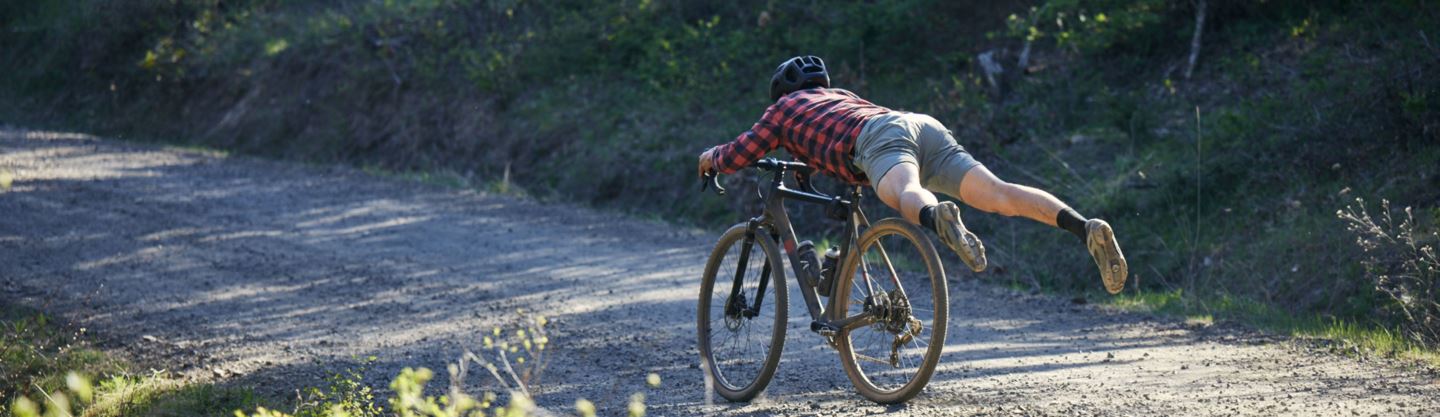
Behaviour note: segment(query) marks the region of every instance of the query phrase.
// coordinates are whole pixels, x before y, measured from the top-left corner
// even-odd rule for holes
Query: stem
[[[503,349],[498,350],[502,360],[501,362],[509,375],[513,378],[520,390],[526,397],[530,397],[532,398],[527,388],[511,366],[509,362],[508,357]]]
[[[1198,255],[1199,245],[1201,238],[1201,226],[1200,222],[1201,214],[1201,191],[1203,186],[1202,177],[1203,179],[1202,162],[1203,158],[1202,147],[1202,135],[1200,110],[1197,105],[1195,108],[1196,130],[1196,177],[1195,200],[1195,227],[1194,242],[1192,245],[1192,268],[1195,268],[1192,273],[1191,284],[1190,290],[1193,292],[1195,279],[1200,273],[1199,269],[1194,267],[1194,263]]]
[[[58,407],[60,404],[53,399],[45,390],[36,384],[32,383],[32,384],[46,399],[51,404]],[[64,411],[66,416],[73,417],[73,414],[70,413],[70,410],[61,410]]]
[[[493,377],[505,387],[507,391],[513,390],[509,383],[502,377],[488,361],[470,352],[466,352],[466,358],[471,360],[481,365],[485,369],[492,374]]]

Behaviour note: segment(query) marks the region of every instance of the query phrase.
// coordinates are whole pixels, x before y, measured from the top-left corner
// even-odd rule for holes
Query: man
[[[797,56],[782,63],[772,76],[770,94],[774,102],[751,129],[729,143],[708,149],[699,156],[699,171],[702,175],[713,170],[729,174],[746,167],[778,147],[783,147],[795,158],[850,184],[872,184],[881,201],[900,212],[905,219],[931,230],[975,272],[983,271],[987,265],[984,247],[979,238],[965,228],[955,203],[938,201],[933,191],[949,195],[977,209],[1007,216],[1020,216],[1071,232],[1082,240],[1097,264],[1106,289],[1113,294],[1122,291],[1129,269],[1109,224],[1100,219],[1087,219],[1046,191],[1000,180],[956,142],[950,131],[931,116],[895,111],[871,103],[846,90],[832,88],[824,62],[816,56]]]

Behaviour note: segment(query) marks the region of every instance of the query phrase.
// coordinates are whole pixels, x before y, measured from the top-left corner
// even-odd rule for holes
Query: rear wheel
[[[774,242],[762,232],[755,232],[752,244],[746,245],[747,225],[742,223],[732,227],[724,233],[710,255],[703,273],[697,313],[698,342],[707,381],[723,397],[731,401],[749,401],[765,389],[775,372],[783,348],[788,302],[781,258]],[[766,276],[765,289],[761,290],[762,277]],[[741,282],[735,292],[737,273]],[[742,254],[746,254],[745,262],[741,262]],[[756,297],[760,298],[757,309]]]
[[[877,403],[890,404],[904,402],[921,392],[933,374],[943,348],[948,317],[948,297],[943,268],[933,245],[918,228],[900,219],[892,218],[879,221],[859,237],[856,252],[846,259],[841,271],[835,307],[849,317],[869,313],[874,323],[839,331],[836,342],[843,367],[860,394]]]

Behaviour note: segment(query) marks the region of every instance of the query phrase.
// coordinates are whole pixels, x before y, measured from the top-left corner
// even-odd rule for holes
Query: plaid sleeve
[[[779,146],[780,140],[778,125],[774,120],[774,115],[778,114],[778,103],[768,108],[757,123],[753,125],[751,129],[741,134],[732,142],[716,147],[714,155],[715,159],[715,167],[721,174],[731,174],[750,165]]]

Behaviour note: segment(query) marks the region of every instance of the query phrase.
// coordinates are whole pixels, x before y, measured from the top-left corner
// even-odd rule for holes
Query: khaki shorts
[[[875,116],[867,121],[857,139],[854,149],[854,164],[876,185],[890,169],[901,163],[911,163],[919,167],[922,186],[928,190],[959,198],[959,186],[964,176],[973,168],[980,165],[965,149],[958,144],[950,132],[939,121],[928,115],[902,112],[894,112]]]

